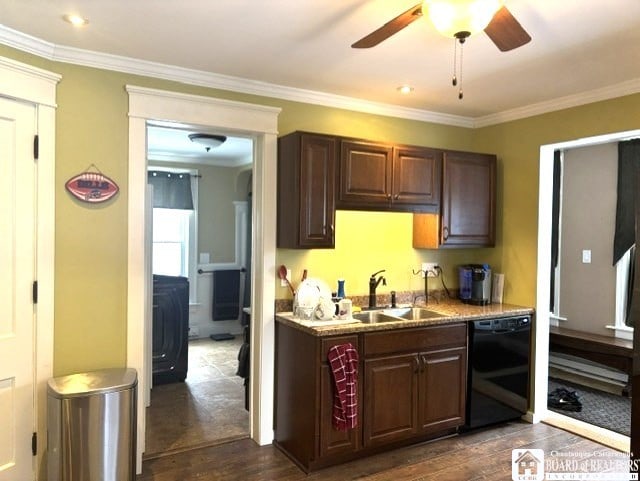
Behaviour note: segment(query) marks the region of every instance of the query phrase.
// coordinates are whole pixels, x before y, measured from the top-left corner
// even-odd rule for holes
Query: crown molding
[[[156,78],[204,87],[331,107],[366,113],[468,128],[479,128],[525,118],[640,92],[640,79],[635,79],[614,85],[479,117],[467,117],[370,101],[323,92],[294,88],[253,80],[202,71],[126,57],[57,45],[0,25],[0,43],[16,49],[54,61]]]
[[[638,78],[601,88],[570,95],[550,100],[481,117],[476,118],[473,124],[474,129],[498,124],[570,108],[610,99],[638,93],[640,92],[640,78]]]

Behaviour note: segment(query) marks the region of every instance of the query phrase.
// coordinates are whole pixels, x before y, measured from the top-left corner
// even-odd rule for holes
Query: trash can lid
[[[137,383],[137,374],[134,368],[112,368],[52,378],[48,380],[48,390],[49,394],[57,398],[67,398],[120,391],[133,388]]]

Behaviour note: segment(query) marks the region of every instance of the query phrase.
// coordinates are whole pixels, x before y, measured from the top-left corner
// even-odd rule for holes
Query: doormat
[[[235,336],[229,333],[222,333],[220,334],[211,334],[210,337],[212,340],[219,341],[230,340],[235,339]]]

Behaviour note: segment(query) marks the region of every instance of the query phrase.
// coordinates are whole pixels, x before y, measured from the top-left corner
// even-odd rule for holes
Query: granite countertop
[[[276,321],[319,337],[364,332],[388,330],[446,324],[520,315],[529,315],[534,313],[534,308],[508,304],[491,304],[484,306],[475,306],[452,300],[452,301],[431,304],[415,307],[425,307],[443,316],[421,320],[400,320],[392,322],[370,323],[365,323],[355,320],[306,321],[295,318],[292,312],[282,312],[276,313]]]

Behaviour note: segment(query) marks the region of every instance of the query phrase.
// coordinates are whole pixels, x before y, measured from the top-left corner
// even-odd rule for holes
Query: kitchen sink
[[[352,314],[353,318],[360,321],[364,323],[372,324],[376,323],[393,322],[401,321],[402,319],[395,317],[390,316],[385,313],[385,311],[379,310],[372,310],[368,311],[364,311]]]
[[[423,308],[409,307],[411,308],[395,308],[389,309],[364,311],[353,314],[353,318],[362,322],[371,324],[375,323],[398,322],[409,320],[419,320],[439,318],[444,316],[436,312]]]
[[[389,309],[383,311],[384,314],[395,317],[401,318],[405,320],[418,320],[438,318],[444,317],[443,315],[425,308],[415,307],[411,307],[407,308],[403,308]]]

